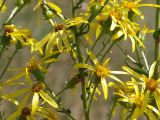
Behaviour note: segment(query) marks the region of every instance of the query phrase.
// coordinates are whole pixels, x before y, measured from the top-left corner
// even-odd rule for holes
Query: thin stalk
[[[4,51],[4,49],[6,47],[3,46],[0,51],[0,59],[2,55]]]
[[[108,49],[106,50],[101,59],[100,62],[102,62],[106,56],[110,51],[113,46],[114,46],[117,41],[113,41],[110,45]]]
[[[7,0],[4,0],[1,5],[0,7],[0,11],[1,11],[4,5]]]
[[[142,65],[141,60],[137,46],[137,43],[135,49],[136,50],[136,54],[138,62],[138,63]]]
[[[77,120],[69,113],[71,112],[67,112],[69,111],[63,107],[61,103],[59,106],[62,111],[71,119],[69,120]],[[49,92],[52,96],[52,100],[53,98],[55,101],[55,97],[56,97],[53,93],[51,89],[49,87],[45,82],[43,82]]]
[[[119,44],[116,44],[116,45],[120,50],[126,57],[126,58],[130,59],[133,63],[137,63],[135,59],[134,61],[134,57],[133,59],[128,53],[127,55],[127,51],[126,53]]]
[[[116,106],[117,102],[118,101],[114,100],[113,103],[111,110],[109,114],[108,120],[112,120],[112,116]]]
[[[23,7],[22,5],[22,7],[16,6],[15,7],[12,11],[5,23],[6,24],[10,23],[11,21],[15,16]]]
[[[98,36],[93,45],[91,49],[92,52],[93,50],[97,44],[99,40],[102,36],[103,34],[103,30],[99,36]],[[88,55],[85,61],[86,64],[89,58],[89,55]]]
[[[86,87],[85,78],[84,74],[83,69],[79,69],[80,77],[81,77],[80,80],[81,78],[81,83],[82,97],[83,109],[85,117],[85,120],[89,120],[89,115],[87,111],[87,106],[86,91]],[[83,63],[83,59],[80,47],[80,42],[77,36],[76,35],[75,33],[76,40],[76,44],[78,56],[78,61],[81,63]],[[76,28],[75,31],[76,33]]]
[[[155,37],[155,61],[157,61],[157,64],[155,70],[155,74],[154,75],[155,79],[158,79],[159,77],[159,72],[160,72],[158,68],[160,61],[159,63],[160,57],[160,33],[156,39]],[[160,29],[160,8],[156,8],[155,24],[155,30],[156,30]],[[160,0],[156,0],[156,4],[159,5],[160,5]]]
[[[0,76],[0,80],[1,80],[5,73],[8,67],[11,63],[16,54],[18,50],[17,48],[16,48],[12,55],[9,59],[5,67]]]
[[[63,88],[62,90],[55,95],[57,97],[62,94],[66,89],[67,91],[67,88]]]
[[[93,91],[89,100],[88,107],[87,107],[87,110],[89,112],[90,111],[91,104],[93,100],[93,97],[96,91],[96,89],[98,85],[96,83],[93,89]],[[89,113],[88,113],[89,114]]]
[[[103,46],[100,51],[96,54],[97,59],[99,56],[103,51],[103,49],[104,51],[107,45],[110,41],[110,37],[109,40],[104,44],[103,45]]]
[[[98,12],[94,13],[94,17],[92,14],[88,20],[89,23],[93,21],[98,14],[102,11],[104,7],[107,3],[109,0],[106,0],[104,4],[100,9]],[[80,27],[80,31],[78,35],[81,35],[85,29],[88,25],[89,24],[82,24]]]

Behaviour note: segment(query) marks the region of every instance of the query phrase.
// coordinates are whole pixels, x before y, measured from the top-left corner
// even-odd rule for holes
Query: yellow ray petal
[[[58,104],[49,96],[47,95],[49,94],[45,93],[42,89],[39,93],[41,97],[42,97],[44,101],[51,105],[52,107],[57,108],[58,108]]]
[[[106,78],[101,78],[101,84],[103,89],[104,97],[107,101],[108,95],[108,88],[107,83],[105,79]]]
[[[31,114],[34,114],[36,111],[38,107],[39,99],[39,94],[35,92],[33,96],[32,103],[32,110]]]
[[[151,79],[153,76],[156,65],[157,62],[155,61],[151,66],[149,72],[149,78]]]

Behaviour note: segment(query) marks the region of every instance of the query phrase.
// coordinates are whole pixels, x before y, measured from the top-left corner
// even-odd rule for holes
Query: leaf
[[[36,91],[33,95],[32,104],[32,110],[31,114],[33,115],[36,111],[38,107],[39,99],[39,95]]]
[[[149,72],[149,78],[150,80],[153,76],[154,72],[157,62],[155,61],[151,66]]]
[[[42,89],[39,93],[41,97],[42,97],[44,101],[51,105],[52,107],[57,108],[58,108],[58,104],[49,96],[47,95],[49,94],[45,93]]]
[[[103,89],[104,97],[107,101],[108,95],[108,88],[107,83],[104,77],[102,78],[101,79],[101,84]]]

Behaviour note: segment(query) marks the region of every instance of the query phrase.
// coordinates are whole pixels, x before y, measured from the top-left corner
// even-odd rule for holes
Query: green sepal
[[[128,19],[131,21],[135,20],[136,16],[136,15],[131,9],[128,13]]]
[[[45,74],[41,71],[39,70],[41,69],[38,69],[34,70],[31,72],[35,77],[37,81],[42,82],[44,81],[44,78]]]
[[[2,45],[5,46],[9,46],[10,44],[11,37],[9,36],[2,35],[4,36],[0,37]]]
[[[106,33],[110,32],[110,27],[112,23],[112,18],[110,17],[108,17],[108,19],[102,23],[104,33]]]
[[[153,32],[153,37],[157,40],[160,36],[160,28],[156,29],[158,30],[155,30],[154,34]]]

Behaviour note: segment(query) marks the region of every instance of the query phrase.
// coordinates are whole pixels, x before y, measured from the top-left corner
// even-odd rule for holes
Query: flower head
[[[100,79],[99,83],[100,81],[103,89],[104,97],[106,100],[108,96],[108,86],[106,81],[106,77],[112,78],[114,80],[121,84],[124,84],[122,81],[113,75],[111,74],[126,74],[125,72],[121,71],[113,71],[111,70],[107,67],[105,66],[107,66],[110,59],[109,58],[105,60],[106,61],[102,64],[99,63],[97,59],[90,50],[89,52],[88,50],[88,53],[90,57],[95,65],[93,66],[87,64],[79,63],[75,64],[75,67],[78,68],[85,68],[90,70],[94,72],[99,79],[100,77]]]

